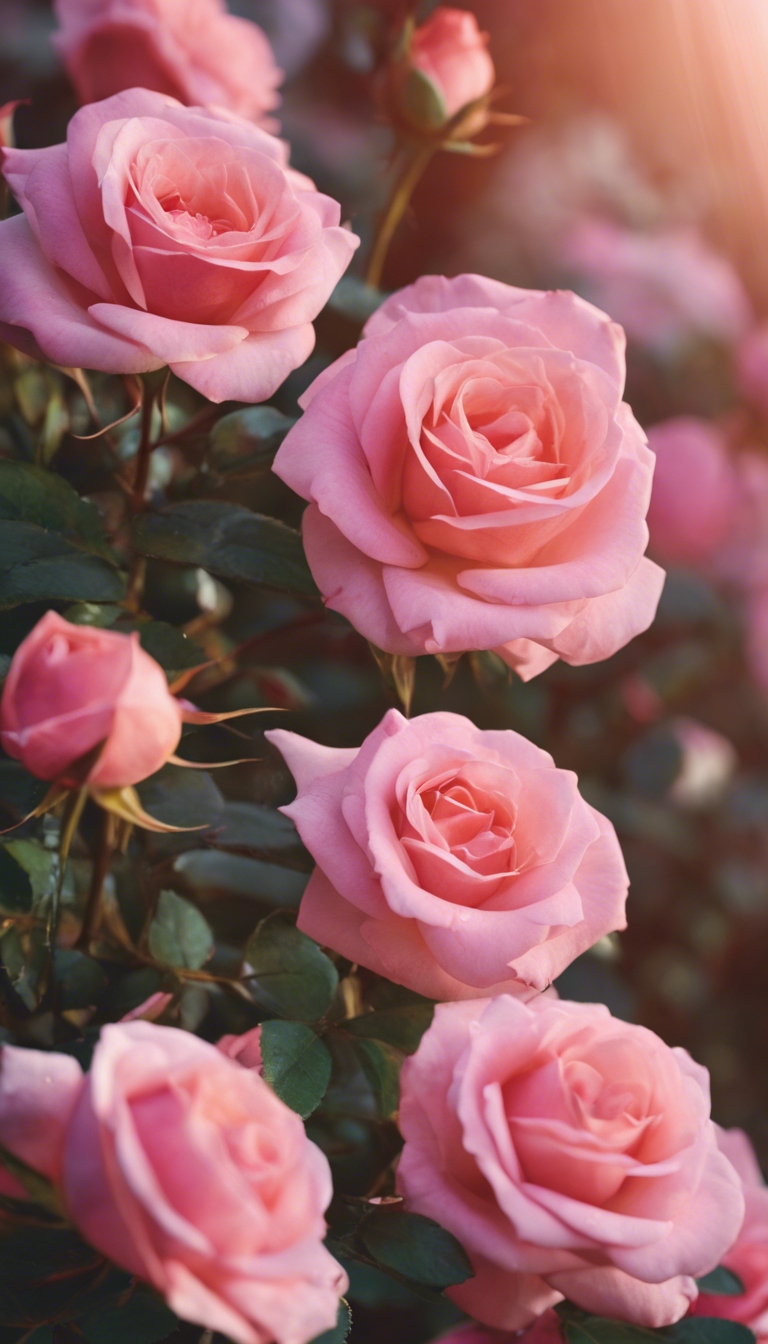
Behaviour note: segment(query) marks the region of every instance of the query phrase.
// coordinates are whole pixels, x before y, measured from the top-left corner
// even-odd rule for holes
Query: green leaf
[[[310,1028],[301,1023],[275,1020],[263,1023],[260,1040],[264,1077],[281,1100],[305,1120],[322,1101],[330,1079],[332,1064],[331,1056],[324,1044]]]
[[[10,819],[3,822],[9,826],[11,818],[18,821],[24,818],[40,804],[49,788],[49,784],[32,776],[16,760],[4,759],[0,761],[0,802],[2,812]]]
[[[207,842],[223,849],[246,849],[266,853],[276,853],[285,851],[304,852],[294,824],[290,819],[274,809],[261,804],[228,800],[215,833],[206,837]]]
[[[217,469],[225,471],[234,469],[266,467],[270,465],[280,444],[295,421],[272,406],[259,405],[244,408],[230,413],[217,422],[210,433],[210,460]]]
[[[310,1344],[344,1344],[351,1329],[352,1319],[349,1304],[342,1298],[339,1303],[336,1326],[316,1337]]]
[[[195,892],[221,891],[254,900],[268,906],[297,911],[309,874],[236,854],[214,850],[189,850],[180,855],[174,862],[174,869]]]
[[[168,623],[160,621],[148,622],[121,622],[117,628],[122,632],[138,631],[142,648],[161,665],[166,672],[177,673],[202,664],[207,661],[207,654],[180,630]]]
[[[137,788],[143,806],[150,815],[169,825],[184,827],[198,827],[205,828],[216,825],[224,806],[224,798],[210,774],[204,770],[184,768],[167,765],[150,778],[140,783]]]
[[[355,1052],[373,1092],[380,1118],[389,1119],[397,1110],[399,1103],[399,1078],[402,1058],[386,1045],[374,1040],[359,1039],[354,1042]]]
[[[247,944],[245,958],[248,968],[248,986],[255,999],[269,1011],[286,1019],[312,1022],[321,1018],[330,1006],[338,986],[338,976],[335,966],[313,941],[293,926],[275,918],[268,918],[259,925]]]
[[[78,1323],[89,1344],[157,1344],[178,1328],[178,1319],[160,1296],[145,1288],[138,1288],[124,1303],[91,1313]]]
[[[51,1181],[29,1166],[3,1147],[0,1147],[0,1164],[25,1190],[31,1202],[37,1203],[60,1217],[63,1212],[62,1202]]]
[[[0,850],[0,909],[4,913],[30,913],[33,905],[32,887],[29,876],[8,851],[7,845],[1,845]]]
[[[304,555],[300,534],[279,521],[252,512],[238,505],[211,500],[198,500],[170,506],[161,513],[144,513],[134,526],[133,545],[142,554],[180,564],[202,567],[212,574],[308,596],[316,596],[317,591]]]
[[[107,560],[112,559],[112,553],[104,535],[100,514],[95,505],[81,498],[68,482],[58,474],[28,463],[0,459],[0,519],[28,523],[65,535],[90,551]]]
[[[0,610],[29,602],[71,601],[110,602],[120,601],[124,594],[124,578],[118,571],[100,557],[80,551],[62,536],[25,522],[3,521],[0,525]]]
[[[104,629],[111,628],[119,618],[125,614],[123,608],[115,604],[100,604],[89,602],[78,602],[67,608],[63,614],[64,618],[74,624]]]
[[[461,1283],[473,1276],[472,1266],[466,1253],[455,1237],[432,1220],[421,1215],[403,1212],[399,1207],[378,1209],[366,1214],[358,1226],[357,1233],[366,1250],[381,1267],[395,1272],[417,1283],[439,1290]]]
[[[434,1004],[425,1002],[377,1010],[347,1021],[344,1025],[347,1031],[358,1037],[371,1038],[388,1043],[404,1053],[411,1054],[417,1049],[423,1035],[431,1024],[434,1013]]]
[[[74,949],[57,948],[54,953],[54,974],[59,994],[59,1002],[62,1010],[83,1009],[94,1006],[106,988],[108,981],[107,975],[96,960]]]
[[[43,928],[36,926],[22,933],[16,926],[11,926],[4,933],[0,942],[0,959],[15,992],[29,1011],[33,1012],[39,1005],[45,986],[45,978],[48,962],[48,953]]]
[[[214,950],[213,936],[207,921],[193,904],[169,890],[164,890],[160,894],[156,913],[149,930],[148,943],[150,953],[157,962],[165,965],[197,970],[210,958]]]
[[[330,308],[362,326],[381,305],[387,296],[385,292],[354,276],[346,275],[340,279],[332,293],[328,302]]]
[[[566,1344],[650,1344],[665,1341],[669,1344],[755,1344],[755,1337],[747,1327],[727,1319],[689,1316],[674,1325],[658,1330],[592,1315],[583,1311],[570,1302],[561,1302],[555,1309],[562,1322],[562,1330]]]
[[[3,848],[26,875],[32,895],[32,907],[37,906],[52,896],[57,881],[59,864],[58,856],[35,841],[23,839],[4,841]]]
[[[703,1293],[726,1296],[735,1296],[744,1294],[745,1286],[737,1275],[722,1264],[708,1274],[696,1280],[699,1290]]]

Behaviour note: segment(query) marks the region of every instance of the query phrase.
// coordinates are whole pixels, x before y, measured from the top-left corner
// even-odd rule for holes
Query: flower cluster
[[[314,365],[298,419],[261,407],[312,354],[317,320],[359,246],[337,203],[294,168],[270,118],[281,76],[264,33],[214,0],[57,0],[57,43],[81,102],[60,145],[2,151],[2,174],[20,209],[0,223],[0,331],[18,368],[76,384],[109,466],[86,459],[85,435],[70,435],[77,489],[55,473],[46,410],[40,452],[0,457],[0,511],[21,576],[1,602],[21,608],[0,702],[0,744],[30,794],[44,780],[46,796],[15,819],[49,821],[0,849],[29,879],[0,900],[0,1220],[70,1238],[65,1280],[85,1243],[87,1284],[123,1307],[148,1284],[180,1319],[239,1344],[306,1344],[337,1328],[354,1258],[409,1279],[397,1227],[439,1237],[452,1274],[429,1281],[478,1323],[448,1337],[469,1344],[524,1330],[530,1344],[560,1341],[559,1307],[657,1330],[694,1315],[727,1317],[768,1338],[768,1197],[746,1136],[714,1125],[707,1070],[647,1028],[559,994],[554,984],[578,959],[626,928],[629,877],[608,802],[523,732],[443,709],[367,719],[350,709],[349,746],[327,745],[284,727],[270,728],[245,762],[292,774],[297,794],[276,813],[260,793],[226,801],[209,779],[202,820],[152,818],[136,790],[194,762],[176,754],[185,728],[252,713],[253,686],[290,687],[290,707],[307,707],[284,668],[232,688],[243,654],[271,637],[274,609],[308,637],[328,609],[343,616],[395,681],[423,654],[529,681],[559,661],[578,668],[613,657],[652,624],[666,575],[646,553],[650,535],[659,559],[708,567],[749,591],[763,661],[768,611],[766,464],[757,455],[728,456],[719,431],[688,417],[644,432],[625,399],[625,330],[571,291],[522,289],[479,274],[426,275],[378,302],[354,346]],[[473,14],[439,5],[423,27],[407,20],[375,87],[419,173],[436,148],[465,152],[493,120],[494,64]],[[562,260],[590,266],[610,297],[629,265],[644,291],[632,308],[642,338],[663,344],[670,305],[686,248],[677,235],[660,276],[653,248],[633,250],[595,223]],[[680,717],[675,731],[690,760],[677,797],[721,783],[733,764],[719,737]],[[725,306],[733,340],[750,320],[717,271],[699,295],[699,328],[722,335],[710,310]],[[216,614],[234,602],[211,575],[254,589],[255,634]],[[301,531],[238,502],[259,472]],[[228,708],[202,711],[180,694],[200,670]],[[104,428],[97,396],[139,389],[133,409]],[[374,1134],[339,1201],[333,1184],[366,1124]],[[198,849],[155,846],[135,829],[200,833]],[[765,349],[752,336],[741,375],[754,390]],[[725,1266],[743,1290],[731,1298],[700,1279]],[[42,1322],[45,1329],[80,1321],[73,1299]],[[240,903],[223,913],[213,895],[228,883]],[[272,860],[288,853],[289,882],[277,888]],[[139,434],[105,439],[139,411]],[[163,616],[173,597],[186,614],[171,631]],[[218,421],[206,403],[247,403]],[[26,1340],[39,1323],[12,1319]],[[72,571],[88,589],[74,602]]]

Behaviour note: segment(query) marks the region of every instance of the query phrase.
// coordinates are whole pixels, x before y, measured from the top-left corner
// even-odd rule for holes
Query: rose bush
[[[17,649],[5,682],[0,703],[0,741],[4,750],[40,779],[104,789],[121,788],[140,782],[160,768],[177,749],[186,707],[170,693],[164,671],[141,647],[138,633],[129,635],[88,626],[75,626],[50,610]],[[102,743],[103,747],[83,779],[73,767]]]
[[[60,27],[54,37],[82,103],[91,103],[136,86],[172,96],[185,104],[220,107],[254,120],[260,120],[280,102],[276,91],[281,79],[267,38],[256,24],[229,14],[222,0],[55,0],[54,9]]]
[[[86,1076],[71,1056],[3,1046],[0,1052],[0,1146],[55,1184],[70,1219],[97,1250],[160,1290],[178,1315],[243,1344],[301,1344],[335,1325],[339,1297],[346,1287],[346,1275],[323,1246],[324,1211],[333,1194],[327,1159],[306,1137],[301,1120],[281,1102],[256,1073],[232,1062],[213,1046],[184,1031],[143,1022],[106,1026]]]
[[[744,1198],[737,1172],[719,1149],[709,1113],[709,1075],[682,1050],[672,1050],[650,1031],[612,1018],[604,1006],[556,1001],[543,995],[528,1005],[506,994],[496,999],[437,1006],[433,1024],[402,1071],[400,1125],[405,1141],[397,1181],[408,1208],[434,1218],[460,1238],[473,1263],[476,1277],[448,1291],[455,1303],[482,1322],[503,1329],[519,1329],[564,1296],[588,1311],[653,1327],[671,1324],[684,1315],[698,1292],[694,1279],[715,1267],[736,1237],[744,1215]]]
[[[449,280],[429,276],[388,299],[367,323],[362,342],[319,377],[302,400],[306,413],[284,441],[275,460],[276,473],[311,504],[304,514],[304,542],[310,566],[327,603],[381,649],[400,654],[444,653],[493,648],[527,680],[559,658],[578,665],[604,659],[649,625],[664,581],[662,571],[644,556],[653,460],[642,432],[621,398],[624,381],[623,334],[607,317],[571,294],[519,290],[476,275]]]
[[[248,122],[223,114],[185,108],[170,98],[142,89],[134,89],[81,109],[69,124],[66,144],[33,151],[5,151],[2,169],[25,214],[0,222],[0,336],[36,357],[62,364],[119,373],[141,373],[169,365],[175,374],[212,400],[265,400],[310,353],[314,343],[313,321],[348,263],[359,240],[339,225],[340,207],[289,167],[283,144]]]
[[[471,998],[492,987],[528,996],[543,989],[579,954],[607,932],[623,927],[628,880],[613,826],[582,799],[573,773],[556,769],[551,757],[515,732],[481,732],[464,717],[443,713],[427,714],[408,721],[392,709],[358,750],[326,748],[282,729],[266,734],[283,754],[298,784],[298,799],[285,808],[318,865],[302,898],[298,926],[319,942],[411,989],[434,998]]]

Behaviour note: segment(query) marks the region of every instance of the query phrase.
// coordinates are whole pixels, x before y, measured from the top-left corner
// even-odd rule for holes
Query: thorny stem
[[[152,453],[157,444],[152,442],[152,423],[155,404],[162,397],[165,384],[160,385],[146,377],[142,381],[141,419],[140,440],[135,462],[135,472],[129,507],[131,519],[143,511],[146,505],[146,497]],[[126,598],[126,605],[129,611],[138,611],[141,605],[146,569],[146,558],[135,551],[131,560]]]
[[[104,810],[101,815],[101,824],[97,850],[95,855],[90,886],[80,934],[77,941],[77,947],[86,950],[98,925],[101,907],[101,899],[105,880],[110,866],[113,850],[112,839],[113,835],[112,816]]]
[[[393,237],[404,215],[416,187],[438,147],[433,144],[425,144],[411,151],[403,172],[395,185],[391,198],[378,227],[367,270],[366,281],[372,287],[379,288],[388,250]]]

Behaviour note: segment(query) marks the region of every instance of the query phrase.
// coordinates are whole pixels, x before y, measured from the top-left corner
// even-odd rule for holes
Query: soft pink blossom
[[[607,932],[623,928],[628,880],[613,826],[581,798],[574,773],[556,769],[550,756],[513,731],[480,731],[465,717],[447,713],[425,714],[409,721],[392,709],[358,749],[331,749],[281,729],[266,734],[282,753],[298,784],[298,798],[283,811],[292,818],[318,865],[306,889],[299,912],[299,927],[313,938],[387,978],[435,999],[464,999],[500,989],[525,996],[544,989],[577,956]]]
[[[269,42],[260,28],[252,22],[229,14],[222,0],[55,0],[54,9],[60,26],[54,37],[82,103],[95,102],[131,88],[140,87],[169,95],[186,104],[223,108],[257,121],[278,104],[277,88],[281,79]]]
[[[465,275],[452,279],[429,276],[387,299],[366,325],[362,342],[322,374],[304,396],[305,415],[286,437],[274,464],[279,476],[311,503],[304,516],[304,542],[310,565],[327,605],[345,615],[364,636],[386,651],[407,655],[494,649],[527,680],[560,657],[576,665],[604,659],[651,624],[664,576],[643,554],[648,540],[646,518],[654,459],[622,395],[625,371],[623,333],[606,316],[571,294],[520,290],[480,276]]]
[[[102,789],[121,788],[140,782],[160,768],[174,752],[182,731],[183,706],[169,691],[164,670],[141,648],[138,633],[129,635],[89,626],[73,625],[49,610],[15,652],[4,686],[0,706],[0,740],[5,751],[41,779]],[[76,764],[103,743],[103,748],[83,778]]]
[[[744,1324],[755,1333],[760,1344],[768,1340],[768,1191],[749,1139],[740,1129],[724,1130],[718,1129],[719,1146],[741,1178],[746,1206],[743,1224],[735,1242],[723,1257],[722,1263],[736,1274],[744,1286],[744,1293],[736,1295],[720,1295],[702,1292],[690,1311],[693,1315],[730,1319]]]
[[[680,417],[657,424],[648,431],[648,444],[657,457],[648,519],[652,551],[663,563],[699,566],[712,560],[732,532],[737,518],[740,496],[737,464],[729,452],[726,436],[714,425],[696,417]]]
[[[96,1249],[129,1272],[155,1285],[178,1315],[243,1344],[302,1344],[334,1326],[346,1276],[324,1247],[324,1211],[332,1196],[327,1158],[307,1139],[301,1120],[281,1102],[255,1072],[236,1065],[213,1046],[188,1033],[142,1021],[104,1027],[87,1076],[72,1057],[3,1045],[0,1055],[0,1146],[53,1182],[74,1225]]]
[[[4,154],[3,171],[24,212],[0,223],[0,336],[29,354],[58,364],[126,374],[168,367],[214,402],[231,399],[255,402],[267,398],[310,353],[315,342],[312,323],[349,262],[359,240],[339,224],[341,207],[288,167],[286,146],[254,125],[231,114],[185,108],[169,97],[142,89],[133,89],[81,109],[70,121],[65,144],[30,151],[12,150]]]
[[[752,321],[751,307],[741,280],[727,259],[710,249],[693,228],[667,228],[649,234],[626,228],[605,218],[585,216],[560,240],[558,256],[561,263],[581,276],[590,298],[613,315],[623,325],[629,338],[664,355],[697,336],[732,344],[743,336]]]
[[[677,716],[669,722],[669,730],[680,750],[680,770],[668,794],[673,801],[686,808],[708,807],[719,800],[725,791],[738,765],[738,755],[731,741],[722,734],[706,725],[686,716]]]
[[[242,1034],[238,1035],[227,1034],[217,1042],[217,1048],[229,1058],[236,1061],[244,1067],[261,1073],[263,1066],[260,1041],[261,1037],[261,1024]]]
[[[475,1277],[447,1292],[457,1305],[482,1322],[500,1329],[520,1329],[564,1296],[587,1311],[652,1327],[668,1325],[683,1317],[697,1294],[696,1278],[715,1267],[733,1243],[745,1213],[740,1177],[719,1149],[710,1116],[709,1075],[681,1049],[672,1050],[647,1029],[612,1018],[605,1006],[566,1002],[543,996],[528,1003],[504,994],[497,999],[439,1005],[418,1050],[402,1067],[400,1124],[405,1143],[398,1170],[398,1186],[409,1209],[437,1220],[462,1242],[475,1268]]]

